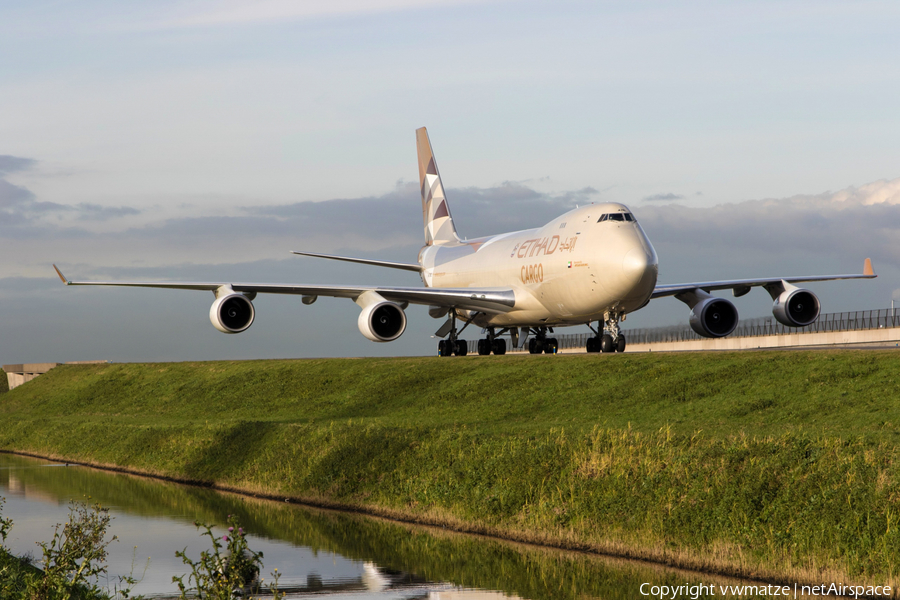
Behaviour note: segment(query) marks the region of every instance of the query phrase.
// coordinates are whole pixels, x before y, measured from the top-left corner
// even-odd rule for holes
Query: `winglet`
[[[53,267],[64,284],[69,285],[70,282],[68,281],[55,264],[53,264]]]
[[[876,276],[873,268],[872,263],[870,258],[866,258],[864,264],[863,275],[875,277]]]

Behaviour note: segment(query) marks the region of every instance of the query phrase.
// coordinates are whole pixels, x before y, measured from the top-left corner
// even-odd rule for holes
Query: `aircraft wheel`
[[[556,354],[558,351],[558,340],[555,338],[548,338],[544,343],[544,353],[549,354]]]
[[[467,356],[468,346],[467,341],[462,339],[457,339],[455,346],[455,352],[454,352],[456,356]]]
[[[604,334],[601,338],[601,351],[605,353],[615,351],[615,345],[612,337],[608,334]]]
[[[621,353],[625,351],[626,345],[626,340],[624,336],[620,334],[617,341],[616,346],[616,351]]]
[[[495,355],[505,355],[506,351],[506,340],[502,339],[494,339],[492,345],[492,350]]]
[[[599,338],[595,337],[591,337],[587,339],[586,346],[586,351],[589,353],[596,353],[600,351],[600,342]]]
[[[452,343],[448,340],[440,340],[438,343],[438,356],[445,357],[451,356],[452,352]]]
[[[488,339],[479,339],[477,349],[479,355],[490,355],[492,348],[491,341]]]
[[[541,353],[543,349],[543,345],[535,338],[531,338],[528,343],[529,349],[529,354],[537,354]]]

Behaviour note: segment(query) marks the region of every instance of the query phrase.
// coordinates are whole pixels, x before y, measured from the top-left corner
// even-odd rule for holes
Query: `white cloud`
[[[889,204],[893,205],[900,204],[900,178],[892,180],[881,180],[858,187],[850,187],[833,194],[832,198],[832,202],[856,203],[865,205],[884,204]]]
[[[298,20],[321,17],[359,15],[428,8],[440,6],[484,3],[485,0],[321,0],[316,1],[274,0],[264,0],[253,2],[206,2],[190,4],[169,19],[158,22],[157,27],[201,27]]]
[[[646,201],[656,202],[669,201],[669,202],[684,199],[685,197],[681,195],[670,192],[668,193],[659,193],[644,197],[643,200]]]
[[[323,300],[308,310],[290,298],[263,298],[258,302],[259,322],[249,333],[224,340],[206,322],[208,295],[161,291],[64,288],[55,277],[49,263],[58,261],[68,277],[91,279],[174,279],[418,285],[402,273],[286,256],[289,250],[305,249],[402,261],[412,260],[423,239],[418,185],[400,182],[392,191],[376,196],[247,208],[231,216],[208,214],[187,218],[156,217],[137,226],[111,218],[109,231],[88,232],[79,221],[39,220],[0,229],[0,252],[9,257],[0,274],[0,293],[10,318],[0,324],[0,335],[12,340],[26,327],[35,343],[18,345],[7,361],[39,360],[47,350],[42,341],[65,329],[66,339],[59,342],[53,360],[108,358],[120,360],[426,353],[433,351],[430,335],[439,324],[417,308],[410,309],[411,328],[396,345],[366,344],[356,332],[353,303]],[[882,181],[832,193],[726,204],[710,208],[650,204],[635,211],[660,255],[661,283],[744,277],[861,272],[863,257],[872,256],[879,278],[874,281],[822,283],[814,287],[826,312],[886,307],[900,292],[895,286],[900,272],[900,209],[890,192],[896,182]],[[470,237],[539,225],[576,205],[596,199],[593,188],[547,195],[519,182],[492,187],[447,189],[450,205],[462,234]],[[629,328],[684,322],[684,307],[679,301],[665,298],[630,316]],[[743,319],[770,314],[772,300],[762,291],[735,300]],[[141,346],[130,345],[131,338],[144,340]],[[80,335],[93,331],[90,344]],[[46,317],[58,313],[66,319]]]
[[[893,205],[900,204],[900,177],[892,180],[880,180],[859,186],[851,186],[836,192],[828,192],[812,195],[798,195],[785,199],[766,199],[761,202],[771,205],[787,203],[795,206],[816,205],[830,205],[840,208],[847,208],[860,205],[866,206],[879,205]]]

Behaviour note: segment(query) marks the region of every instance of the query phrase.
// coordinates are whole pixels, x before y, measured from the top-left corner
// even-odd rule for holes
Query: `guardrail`
[[[891,328],[900,326],[900,309],[881,309],[879,310],[870,310],[823,314],[811,325],[804,327],[788,327],[778,322],[772,317],[764,317],[746,320],[738,325],[730,337],[750,337],[778,335]],[[705,339],[688,327],[666,327],[629,330],[622,330],[629,343],[647,343]]]
[[[778,322],[772,317],[763,317],[743,320],[729,337],[750,337],[795,334],[861,330],[900,327],[900,308],[822,314],[816,322],[806,327],[788,327]],[[621,330],[629,344],[641,344],[684,341],[705,339],[686,325],[653,328],[627,329]],[[559,334],[553,335],[558,341],[560,349],[584,349],[588,338],[595,334],[586,332],[574,334]],[[477,340],[469,340],[469,353],[477,353]],[[526,348],[512,349],[507,339],[508,352],[523,352]]]

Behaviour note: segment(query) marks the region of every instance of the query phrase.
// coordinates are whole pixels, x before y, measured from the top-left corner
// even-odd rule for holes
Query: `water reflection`
[[[139,578],[149,557],[150,563],[136,593],[166,597],[176,590],[170,579],[187,571],[173,553],[185,547],[195,559],[206,546],[192,522],[224,523],[229,515],[236,515],[249,536],[250,546],[265,553],[263,576],[277,568],[282,575],[281,584],[295,597],[329,594],[329,598],[426,598],[430,600],[497,600],[514,597],[530,600],[601,598],[610,599],[640,598],[641,583],[674,586],[701,583],[726,583],[722,579],[578,553],[564,552],[395,523],[347,513],[317,510],[286,503],[261,500],[194,487],[4,454],[0,454],[0,489],[8,501],[3,513],[15,522],[7,543],[15,553],[37,552],[35,542],[52,538],[52,525],[65,519],[69,500],[99,502],[115,516],[110,530],[122,540],[111,551],[110,572],[115,576],[133,570]]]

